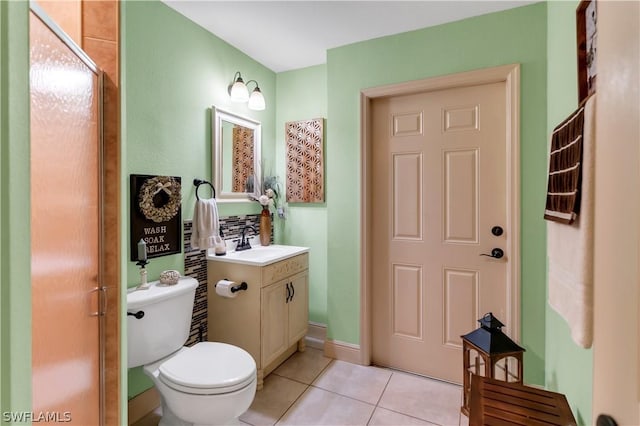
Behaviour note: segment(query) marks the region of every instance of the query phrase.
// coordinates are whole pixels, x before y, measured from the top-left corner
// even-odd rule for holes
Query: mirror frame
[[[249,198],[250,193],[246,192],[224,192],[223,187],[222,120],[254,130],[254,176],[261,177],[260,162],[261,164],[261,123],[258,121],[212,106],[212,133],[213,137],[212,162],[212,180],[216,190],[217,196],[217,200],[227,202],[252,202]]]

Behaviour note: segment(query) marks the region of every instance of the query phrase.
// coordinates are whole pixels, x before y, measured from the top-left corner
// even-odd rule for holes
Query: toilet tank
[[[176,285],[164,285],[154,281],[148,290],[129,289],[127,296],[127,312],[140,315],[140,319],[127,314],[128,368],[145,365],[164,358],[182,347],[188,338],[190,329],[196,288],[199,283],[193,277],[182,277]]]

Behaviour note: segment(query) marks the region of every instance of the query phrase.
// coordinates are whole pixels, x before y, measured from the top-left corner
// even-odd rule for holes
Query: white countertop
[[[225,256],[216,256],[214,248],[207,251],[207,260],[214,261],[225,262],[242,264],[254,266],[265,266],[309,251],[309,247],[305,247],[282,245],[273,245],[265,246],[257,245],[248,250],[227,252]]]

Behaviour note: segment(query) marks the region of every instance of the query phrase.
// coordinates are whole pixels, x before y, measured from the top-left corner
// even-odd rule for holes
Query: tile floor
[[[460,413],[462,387],[393,370],[369,366],[360,366],[324,357],[322,351],[308,347],[304,353],[296,353],[265,379],[264,388],[257,392],[253,403],[249,410],[240,417],[241,422],[252,426],[275,425],[330,425],[334,426],[349,425],[468,425],[468,419]],[[157,425],[158,413],[152,413],[139,422],[135,426]]]

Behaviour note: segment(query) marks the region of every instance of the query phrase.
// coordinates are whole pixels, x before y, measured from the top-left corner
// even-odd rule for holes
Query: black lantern
[[[521,347],[504,334],[501,329],[504,325],[490,312],[479,319],[480,327],[473,331],[461,337],[463,341],[463,404],[461,410],[465,415],[469,416],[469,398],[472,374],[505,381],[511,383],[523,384],[523,353],[525,349]]]

